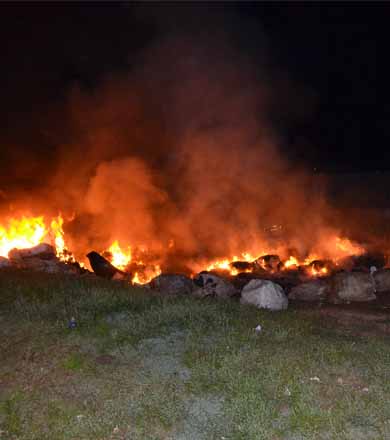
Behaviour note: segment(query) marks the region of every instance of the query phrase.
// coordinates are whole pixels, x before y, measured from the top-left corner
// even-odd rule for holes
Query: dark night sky
[[[390,170],[389,81],[389,67],[388,54],[390,7],[387,3],[255,3],[236,3],[160,4],[86,3],[59,4],[3,3],[0,7],[1,59],[0,80],[2,88],[0,106],[2,157],[0,165],[3,171],[14,151],[49,155],[56,140],[55,131],[63,133],[61,114],[64,101],[71,87],[76,84],[92,89],[105,74],[130,69],[136,63],[143,49],[166,34],[185,31],[195,35],[205,24],[222,23],[234,42],[255,64],[265,44],[274,75],[286,78],[296,89],[293,106],[287,110],[275,107],[272,112],[272,119],[282,135],[288,156],[323,171]]]

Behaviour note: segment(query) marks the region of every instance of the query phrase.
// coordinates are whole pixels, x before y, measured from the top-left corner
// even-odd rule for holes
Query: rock
[[[390,269],[385,269],[381,270],[378,270],[373,273],[373,277],[375,285],[375,289],[377,292],[381,292],[390,291]]]
[[[208,296],[215,296],[223,298],[231,297],[238,294],[239,292],[233,284],[229,281],[217,275],[206,272],[200,272],[194,279],[194,283],[199,287],[194,291],[194,295],[203,297]]]
[[[183,275],[175,274],[161,274],[150,281],[149,286],[153,289],[157,290],[164,294],[171,295],[184,295],[192,293],[194,289],[194,285],[191,279]]]
[[[373,278],[369,273],[361,272],[340,272],[333,277],[328,297],[329,302],[336,304],[346,302],[362,302],[371,301],[376,299],[374,282]]]
[[[34,258],[35,257],[41,260],[45,260],[56,259],[56,253],[54,247],[46,243],[42,243],[38,245],[30,248],[22,249],[13,249],[9,252],[8,256],[10,260],[18,261],[22,259]]]
[[[369,271],[372,266],[374,266],[378,269],[382,269],[385,265],[386,261],[384,255],[380,253],[376,253],[370,252],[372,253],[367,253],[357,256],[350,256],[340,261],[340,266],[346,270],[365,271]]]
[[[315,279],[310,281],[300,284],[292,288],[288,296],[289,299],[304,301],[319,301],[325,299],[329,290],[329,286],[327,282],[319,279]]]
[[[11,263],[9,259],[4,257],[1,257],[0,255],[0,268],[6,268],[11,266]]]
[[[281,286],[268,280],[253,279],[247,284],[246,284],[242,290],[240,304],[250,304],[259,308],[263,308],[275,311],[288,309],[288,300]]]

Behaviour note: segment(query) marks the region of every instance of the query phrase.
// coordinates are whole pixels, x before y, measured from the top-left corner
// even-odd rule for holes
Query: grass
[[[229,439],[233,440],[282,439],[390,439],[390,353],[388,340],[380,337],[356,337],[336,331],[293,309],[278,313],[263,311],[233,301],[157,296],[150,291],[93,278],[77,278],[9,271],[1,271],[0,277],[0,439],[52,440],[73,439]],[[78,327],[69,330],[68,324],[71,317],[75,317]],[[253,330],[259,323],[263,329],[260,334]]]

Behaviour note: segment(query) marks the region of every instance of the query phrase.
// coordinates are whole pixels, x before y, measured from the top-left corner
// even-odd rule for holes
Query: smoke
[[[57,145],[55,159],[50,164],[50,177],[43,190],[34,194],[36,206],[44,206],[46,212],[62,211],[69,220],[65,226],[70,247],[79,258],[92,249],[102,252],[114,240],[135,247],[146,247],[153,256],[172,261],[179,256],[187,262],[215,257],[238,255],[242,252],[260,253],[277,250],[286,255],[290,251],[305,255],[322,240],[330,211],[320,194],[312,189],[310,179],[303,170],[289,162],[282,153],[280,136],[273,129],[270,119],[270,108],[276,109],[274,83],[266,54],[255,64],[229,44],[224,34],[196,38],[171,36],[149,48],[136,60],[126,73],[114,74],[104,79],[91,91],[76,87],[70,93],[67,108],[68,141]],[[283,225],[283,241],[277,238],[269,231],[276,225]]]

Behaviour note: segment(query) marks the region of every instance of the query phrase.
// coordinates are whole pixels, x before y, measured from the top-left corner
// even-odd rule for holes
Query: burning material
[[[126,267],[130,262],[132,257],[131,253],[131,249],[129,246],[127,252],[124,252],[119,245],[118,240],[114,241],[105,254],[106,254],[111,257],[111,261],[112,265],[121,270],[125,269]]]
[[[329,261],[317,260],[313,260],[308,264],[307,268],[309,275],[311,275],[315,277],[320,277],[325,276],[329,274],[333,266],[331,262]]]
[[[64,239],[63,220],[60,215],[52,220],[48,228],[43,216],[35,217],[26,217],[24,216],[19,219],[15,218],[11,218],[8,222],[7,226],[0,225],[0,256],[7,257],[12,249],[27,249],[38,245],[46,241],[52,242],[55,247],[56,254],[62,261],[71,260],[71,254],[67,251]]]
[[[341,268],[351,269],[369,264],[381,268],[384,264],[384,256],[364,254],[363,247],[345,238],[333,237],[327,241],[323,249],[325,257],[333,255],[333,258],[320,258],[321,250],[306,257],[300,258],[295,254],[282,259],[277,253],[267,252],[259,252],[258,256],[253,252],[243,252],[234,256],[201,263],[187,260],[188,274],[192,271],[192,276],[204,270],[229,278],[245,274],[250,278],[279,279],[282,285],[286,277],[286,286],[293,285],[300,279],[328,277]],[[4,259],[3,267],[7,266],[7,261],[14,265],[18,261],[19,267],[30,267],[46,269],[47,264],[42,261],[60,261],[70,264],[76,264],[76,260],[66,246],[66,238],[64,228],[64,219],[60,215],[48,221],[42,216],[11,218],[5,226],[0,226],[0,255]],[[153,252],[146,246],[139,246],[124,245],[115,239],[102,253],[90,252],[87,256],[91,267],[97,275],[110,279],[115,278],[124,279],[134,284],[147,284],[163,272],[162,267],[167,264],[167,259],[170,255],[177,260],[176,247],[173,239],[166,240],[166,248],[159,248]],[[44,242],[51,243],[50,256],[46,259],[45,252],[39,250],[49,245]],[[277,248],[283,256],[286,252],[279,242]],[[35,259],[31,253],[38,249],[39,256]],[[70,238],[74,244],[76,236]],[[79,258],[81,266],[85,262]],[[261,248],[267,250],[267,245]]]
[[[278,255],[264,255],[254,261],[254,264],[265,270],[273,272],[275,272],[281,269],[282,268],[282,264]]]
[[[297,269],[299,266],[300,265],[296,257],[291,256],[283,263],[285,269]]]
[[[101,277],[109,279],[113,279],[117,274],[125,276],[126,275],[114,266],[106,259],[96,252],[92,251],[86,255],[95,274]]]
[[[133,252],[131,246],[127,246],[127,251],[124,252],[116,239],[109,248],[102,254],[108,259],[112,266],[128,274],[133,274],[130,281],[134,284],[147,284],[154,278],[161,274],[161,267],[157,264],[147,264],[143,262],[142,255],[147,253],[145,249],[137,250]],[[137,256],[137,259],[132,257]]]
[[[44,222],[43,217],[23,217],[19,220],[14,218],[10,219],[7,226],[0,226],[0,256],[7,257],[9,252],[14,248],[21,249],[29,248],[38,245],[43,241],[47,234],[47,230]]]
[[[37,271],[41,271],[49,273],[54,273],[81,274],[83,270],[78,263],[66,263],[62,261],[57,257],[55,248],[47,243],[41,243],[31,248],[23,249],[12,249],[8,255],[9,267],[26,270]]]

